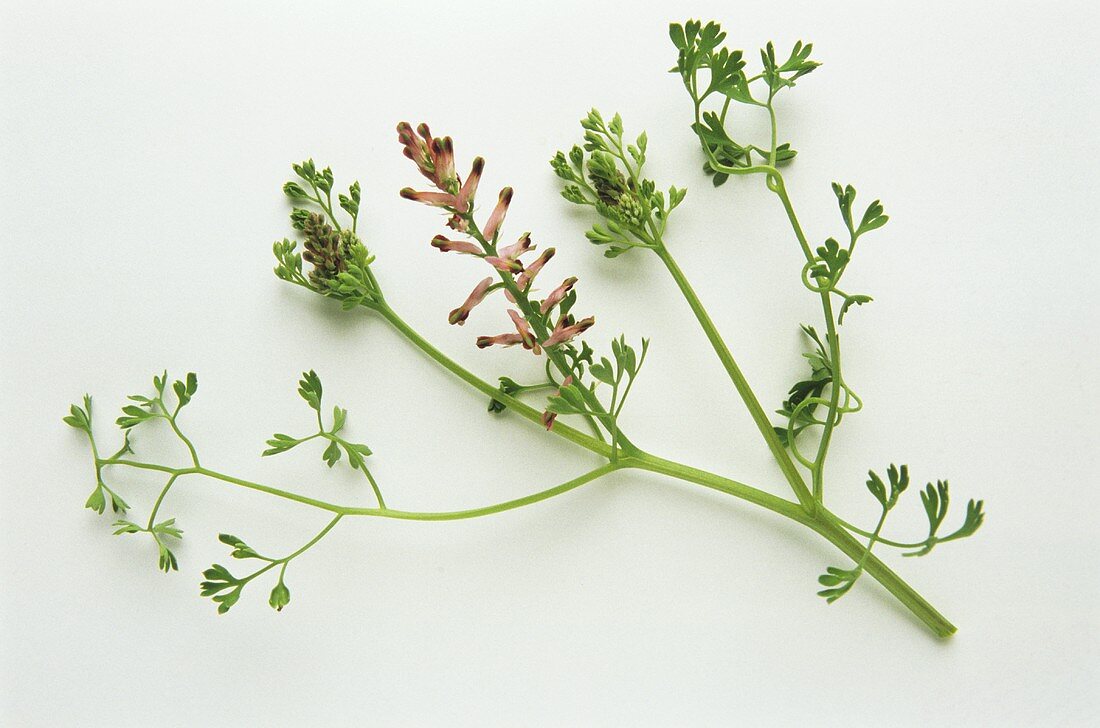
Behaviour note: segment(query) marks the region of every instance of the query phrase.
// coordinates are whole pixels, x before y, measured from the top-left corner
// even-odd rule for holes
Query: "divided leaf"
[[[211,597],[214,602],[218,604],[218,614],[224,614],[238,602],[244,585],[246,581],[234,577],[223,565],[214,564],[203,572],[204,581],[200,585],[200,595],[206,597]]]
[[[318,375],[312,370],[302,373],[302,378],[299,382],[299,387],[298,391],[300,395],[312,409],[320,412],[320,408],[322,395],[322,386]]]

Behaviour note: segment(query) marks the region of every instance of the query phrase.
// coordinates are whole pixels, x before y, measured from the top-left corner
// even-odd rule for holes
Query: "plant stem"
[[[210,478],[273,495],[331,512],[343,516],[365,516],[389,518],[404,520],[433,521],[460,520],[481,517],[533,504],[563,494],[621,468],[621,464],[609,463],[575,478],[548,489],[516,499],[472,509],[442,512],[428,512],[406,511],[388,508],[377,508],[346,506],[322,501],[204,468],[192,471]]]
[[[504,393],[497,387],[482,379],[446,356],[411,327],[386,304],[376,304],[371,308],[381,315],[414,345],[450,372],[485,394],[505,404],[508,408],[524,418],[542,426],[542,413],[516,398]],[[592,452],[607,458],[611,457],[611,448],[604,442],[559,422],[555,422],[551,432]]]
[[[837,413],[840,393],[843,385],[841,366],[839,337],[836,328],[831,300],[831,292],[827,290],[820,293],[824,317],[826,322],[830,361],[833,379],[830,392],[829,409],[823,428],[816,458],[811,469],[814,499],[820,503],[823,499],[823,486],[824,464],[827,456],[833,430],[839,418]],[[785,187],[783,176],[777,173],[769,176],[769,187],[780,199],[793,231],[808,262],[812,262],[814,257]]]
[[[688,303],[754,421],[789,484],[803,506],[812,511],[814,507],[814,499],[804,480],[778,438],[771,423],[710,317],[685,275],[665,246],[661,243],[656,249],[656,253],[669,271]]]
[[[825,538],[856,563],[862,562],[864,571],[881,584],[931,630],[939,637],[948,637],[956,631],[956,627],[940,613],[915,590],[842,527],[836,517],[822,506],[812,515],[799,505],[742,483],[712,473],[644,453],[623,461],[627,466],[662,474],[730,494],[779,514],[810,528]]]

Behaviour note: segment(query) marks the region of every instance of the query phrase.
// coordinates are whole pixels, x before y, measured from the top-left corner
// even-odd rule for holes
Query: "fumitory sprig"
[[[122,431],[121,447],[105,458],[98,449],[89,395],[73,406],[63,422],[84,433],[91,446],[96,484],[85,505],[98,513],[115,512],[114,533],[151,537],[164,572],[181,568],[173,549],[185,533],[174,517],[161,515],[178,481],[196,475],[323,513],[307,543],[280,556],[228,532],[217,536],[239,566],[212,565],[204,571],[199,593],[213,600],[220,614],[232,609],[252,582],[267,582],[269,605],[279,611],[290,602],[287,567],[349,517],[436,521],[484,517],[558,497],[619,471],[638,470],[656,473],[732,496],[811,529],[847,559],[821,573],[819,595],[832,604],[867,574],[941,637],[955,632],[955,626],[878,557],[884,548],[898,549],[906,556],[925,556],[938,545],[972,536],[984,522],[984,501],[970,499],[961,518],[950,513],[951,493],[945,479],[918,490],[929,528],[920,540],[899,540],[886,532],[887,517],[901,506],[911,482],[908,465],[889,465],[884,476],[869,470],[865,487],[880,507],[877,522],[866,528],[851,523],[826,507],[826,460],[840,424],[864,405],[844,374],[841,332],[848,313],[872,298],[849,290],[846,277],[862,237],[883,227],[889,219],[881,202],[859,203],[853,185],[831,184],[843,226],[839,233],[808,236],[795,212],[783,175],[798,153],[780,135],[776,102],[819,66],[810,43],[796,42],[788,53],[768,42],[757,57],[725,46],[726,34],[717,23],[692,20],[670,26],[678,75],[691,101],[690,129],[699,142],[705,172],[716,187],[738,177],[761,179],[783,208],[803,261],[788,274],[791,285],[805,287],[821,304],[821,321],[800,325],[810,349],[804,356],[809,369],[789,388],[773,422],[674,255],[670,217],[687,199],[683,187],[661,188],[643,172],[651,149],[646,132],[627,135],[623,118],[591,109],[581,121],[581,141],[550,160],[565,199],[594,213],[586,238],[613,259],[631,251],[657,256],[682,295],[777,464],[790,496],[655,455],[625,434],[621,415],[649,352],[649,338],[634,346],[622,335],[610,339],[610,351],[601,354],[586,341],[597,319],[579,303],[579,275],[555,273],[556,247],[540,247],[530,232],[506,232],[513,189],[507,186],[479,201],[487,164],[482,156],[458,165],[452,138],[435,136],[426,124],[396,126],[401,149],[427,183],[425,189],[403,188],[399,195],[442,211],[445,230],[424,244],[480,267],[465,298],[438,309],[439,323],[478,327],[472,345],[517,347],[540,359],[540,374],[521,383],[509,375],[486,379],[458,364],[400,317],[385,296],[357,223],[369,203],[358,181],[339,192],[333,171],[310,160],[292,165],[295,178],[283,184],[294,234],[273,244],[278,278],[354,309],[379,316],[419,352],[489,399],[489,410],[511,421],[531,423],[538,437],[559,437],[602,461],[570,479],[511,500],[458,511],[406,511],[389,506],[368,464],[373,452],[348,434],[348,410],[329,401],[315,371],[302,373],[297,389],[316,422],[303,436],[277,432],[267,440],[263,457],[286,453],[315,439],[329,468],[343,461],[363,475],[371,491],[366,505],[328,502],[308,495],[308,485],[289,490],[207,468],[181,424],[181,414],[197,393],[199,379],[192,373],[170,383],[166,373],[154,377],[152,391],[131,396],[115,423]],[[126,520],[130,508],[110,474],[121,467],[161,474],[165,481],[149,500],[148,518]],[[132,432],[165,425],[182,445],[183,457],[166,464],[135,454]],[[734,103],[767,115],[771,130],[766,139],[755,139],[733,125]],[[752,267],[745,252],[723,252],[722,273]],[[502,329],[489,329],[482,318],[491,304],[502,304]]]

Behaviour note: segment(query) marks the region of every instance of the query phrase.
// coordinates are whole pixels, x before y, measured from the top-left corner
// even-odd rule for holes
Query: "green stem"
[[[273,495],[334,513],[343,516],[370,516],[404,520],[435,521],[461,520],[480,517],[518,508],[545,500],[570,491],[620,468],[619,464],[609,463],[559,485],[524,497],[473,509],[443,512],[426,512],[406,511],[387,508],[369,508],[346,506],[330,503],[203,468],[194,472],[214,479]]]
[[[431,358],[453,374],[485,394],[502,402],[511,410],[526,419],[542,426],[542,412],[503,392],[497,387],[482,379],[446,356],[411,327],[402,319],[385,302],[371,306],[412,343]],[[611,457],[611,448],[605,443],[597,439],[560,422],[556,422],[550,432],[605,458]]]
[[[283,566],[282,573],[285,573],[285,568],[286,564],[309,549],[327,535],[337,524],[343,518],[343,514],[337,514],[325,527],[308,542],[300,548],[291,554],[281,559],[276,560],[272,562],[271,566],[281,563]]]
[[[530,505],[568,492],[618,469],[631,468],[662,474],[737,497],[807,526],[824,537],[856,562],[863,560],[864,571],[881,584],[939,636],[948,636],[956,629],[922,597],[846,531],[840,520],[823,508],[811,515],[803,506],[734,480],[645,453],[639,453],[602,466],[564,483],[524,497],[474,509],[442,512],[419,512],[390,509],[346,506],[323,501],[204,468],[154,468],[179,475],[196,474],[327,511],[337,515],[376,517],[421,521],[448,521],[481,517]],[[109,464],[143,467],[147,464],[128,461],[114,461]]]
[[[819,507],[813,515],[797,504],[744,484],[695,468],[645,454],[626,460],[629,466],[665,475],[733,495],[777,513],[810,528],[825,538],[856,563],[862,562],[864,571],[877,581],[939,637],[948,637],[956,631],[956,627],[940,613],[912,587],[844,529],[837,518],[824,507]]]
[[[362,468],[375,494],[380,509],[387,509],[379,486],[369,469],[364,464]]]
[[[813,486],[813,496],[816,502],[823,502],[824,463],[827,456],[833,430],[839,419],[838,414],[839,398],[843,383],[839,337],[836,328],[831,299],[831,292],[827,290],[819,293],[827,328],[827,342],[829,346],[830,364],[833,379],[828,407],[829,407],[818,448],[818,452],[811,470]],[[769,177],[769,186],[779,198],[808,264],[814,260],[814,256],[791,202],[782,176],[777,173]]]
[[[156,499],[149,516],[146,530],[151,533],[160,507],[167,494],[172,487],[179,476],[179,473],[172,473]]]
[[[688,303],[740,396],[788,482],[801,503],[811,511],[814,506],[813,496],[776,434],[771,423],[710,317],[688,280],[663,243],[655,251],[669,271]]]
[[[167,410],[164,410],[172,430],[185,445],[189,452],[195,467],[200,467],[199,459],[195,448],[191,441],[183,434],[178,426],[174,415],[167,415]]]

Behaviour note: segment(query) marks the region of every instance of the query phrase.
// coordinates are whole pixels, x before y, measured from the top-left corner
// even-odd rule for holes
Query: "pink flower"
[[[451,311],[448,317],[449,324],[463,325],[474,307],[481,303],[488,293],[493,281],[493,277],[488,277],[479,282],[461,306]]]
[[[542,413],[541,419],[547,430],[550,431],[558,415],[547,410]],[[561,387],[565,387],[571,385],[574,378],[570,375],[563,380],[561,386],[556,392],[556,396],[561,396]]]
[[[520,290],[526,291],[536,275],[554,255],[556,251],[554,248],[548,248],[518,276],[516,282]]]
[[[403,153],[416,164],[421,173],[430,180],[435,181],[435,172],[433,158],[429,149],[428,144],[432,139],[430,132],[426,124],[421,124],[418,128],[421,136],[419,137],[414,133],[411,126],[406,122],[400,122],[397,127],[399,142],[404,146]]]
[[[534,335],[531,329],[520,313],[512,309],[508,309],[508,313],[514,324],[522,340],[524,348],[531,350],[537,355],[541,353],[541,350],[535,339]]]
[[[530,233],[524,233],[517,242],[499,250],[497,256],[488,256],[484,259],[501,272],[518,273],[523,272],[523,266],[518,257],[535,248],[530,242]]]
[[[493,241],[504,219],[513,195],[513,190],[509,187],[504,187],[499,195],[498,202],[491,214],[482,232],[486,240]]]
[[[429,142],[435,172],[433,181],[439,189],[449,190],[457,181],[457,176],[455,170],[453,148],[453,141],[449,136],[441,139],[433,139]]]
[[[456,213],[451,216],[446,223],[447,226],[456,231],[464,233],[468,233],[469,227],[467,219],[461,215]]]
[[[400,196],[406,199],[438,207],[453,208],[455,201],[455,196],[449,193],[437,192],[421,192],[413,190],[412,188],[407,187],[400,190]]]
[[[571,316],[564,316],[560,318],[550,336],[542,344],[543,347],[547,348],[570,341],[571,339],[587,330],[595,323],[595,319],[591,316],[574,323]]]
[[[466,241],[457,241],[451,240],[441,235],[437,235],[431,240],[431,245],[443,252],[456,252],[460,253],[481,256],[485,256],[480,246],[472,242]]]
[[[488,256],[483,259],[501,272],[516,273],[522,272],[523,268],[522,263],[517,260],[510,259],[498,256]]]
[[[479,336],[476,341],[477,348],[486,348],[493,345],[497,345],[510,346],[523,343],[521,336],[517,333],[509,333],[496,336]]]
[[[502,257],[515,260],[522,256],[525,253],[534,249],[534,245],[531,245],[530,237],[530,233],[526,232],[515,243],[499,250],[499,255]]]
[[[473,160],[471,172],[462,186],[456,198],[455,208],[460,213],[467,213],[471,211],[473,202],[482,172],[484,165],[484,161],[482,157],[477,157]]]
[[[544,315],[548,313],[554,306],[561,302],[573,287],[578,279],[575,277],[566,278],[561,285],[552,291],[546,299],[541,303],[540,312]]]

